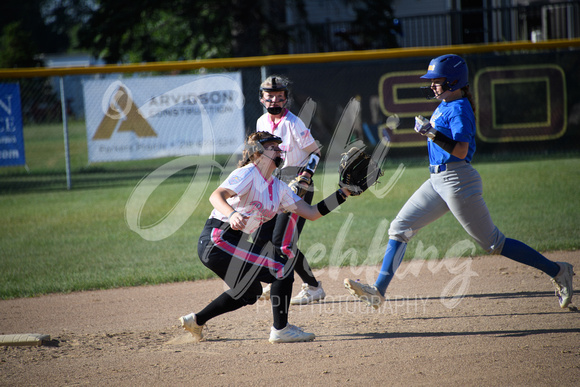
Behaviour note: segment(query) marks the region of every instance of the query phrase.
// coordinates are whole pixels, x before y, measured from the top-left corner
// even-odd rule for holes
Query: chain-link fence
[[[388,144],[392,158],[419,158],[425,155],[425,142],[413,132],[413,117],[418,114],[430,116],[437,104],[422,97],[420,86],[426,84],[418,77],[425,72],[430,59],[443,53],[453,52],[463,55],[470,69],[470,82],[477,110],[478,157],[509,155],[578,153],[580,146],[580,52],[578,39],[552,45],[504,45],[477,51],[470,45],[410,52],[402,50],[382,53],[384,58],[363,52],[350,54],[349,60],[333,61],[323,54],[299,62],[294,59],[285,64],[280,59],[265,67],[258,64],[207,69],[157,68],[128,72],[121,65],[116,73],[109,70],[98,73],[82,74],[64,70],[53,76],[31,77],[10,77],[0,71],[0,192],[70,188],[124,183],[142,178],[145,173],[178,156],[193,155],[225,164],[232,155],[238,154],[245,135],[254,130],[256,120],[264,111],[258,100],[259,83],[269,74],[284,74],[291,79],[292,99],[290,109],[297,114],[309,99],[317,103],[311,122],[312,134],[322,145],[324,154],[335,137],[344,112],[356,105],[357,119],[352,122],[349,141],[362,140],[370,149],[381,143]]]

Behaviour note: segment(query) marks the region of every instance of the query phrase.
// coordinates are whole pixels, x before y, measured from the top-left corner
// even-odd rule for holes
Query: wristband
[[[231,212],[228,217],[228,221],[230,221],[232,216],[236,213],[238,212],[235,210]]]
[[[323,217],[335,209],[346,201],[346,196],[341,190],[337,190],[336,192],[317,204],[317,208],[319,212]]]
[[[309,160],[306,166],[305,167],[305,171],[309,172],[312,177],[319,163],[320,159],[319,155],[312,153],[309,158]]]
[[[433,142],[442,148],[442,149],[451,154],[454,148],[457,143],[458,142],[452,139],[451,139],[440,132],[438,131],[437,130],[432,140]]]

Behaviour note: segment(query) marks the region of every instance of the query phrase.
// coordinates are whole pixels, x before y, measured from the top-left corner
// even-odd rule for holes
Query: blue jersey
[[[449,102],[442,101],[433,114],[430,121],[432,127],[446,136],[456,141],[469,143],[469,149],[465,161],[470,162],[472,158],[476,148],[475,140],[476,130],[474,113],[471,105],[467,98],[462,98]],[[431,165],[446,164],[444,163],[461,161],[462,160],[448,153],[429,139],[428,144],[429,161]]]

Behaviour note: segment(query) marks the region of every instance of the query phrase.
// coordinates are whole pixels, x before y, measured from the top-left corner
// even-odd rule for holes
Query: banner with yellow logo
[[[216,75],[195,75],[150,77],[110,80],[91,80],[83,83],[87,133],[89,162],[121,161],[146,159],[175,156],[229,154],[240,152],[244,139],[244,117],[243,112],[244,100],[241,84],[241,74],[236,72]]]

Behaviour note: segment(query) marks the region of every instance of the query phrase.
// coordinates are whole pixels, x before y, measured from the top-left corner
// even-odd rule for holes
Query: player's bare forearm
[[[220,187],[218,187],[210,196],[209,200],[212,205],[216,210],[225,215],[229,215],[234,209],[228,204],[226,200],[234,195],[230,190]]]
[[[321,153],[318,145],[317,142],[313,142],[313,143],[308,146],[309,147],[304,148],[305,151],[309,153],[315,153],[319,155]]]
[[[313,221],[318,219],[323,216],[318,212],[318,211],[315,206],[312,206],[308,204],[303,200],[299,200],[301,201],[296,202],[296,207],[297,207],[294,212],[300,216],[306,219]]]
[[[432,126],[429,120],[419,115],[415,117],[415,125],[414,130],[418,133],[431,139],[433,142],[452,155],[461,159],[466,159],[469,149],[469,142],[460,142],[448,137],[434,128]]]
[[[318,219],[325,215],[320,212],[320,208],[318,204],[316,205],[310,205],[303,200],[299,200],[301,201],[296,202],[296,208],[294,212],[304,218],[313,221]],[[342,196],[346,197],[351,196],[351,192],[347,188],[342,188],[338,190],[342,192]],[[329,208],[330,212],[336,207],[332,206],[334,208]],[[332,194],[330,197],[324,200],[327,200],[333,196]]]
[[[235,192],[225,188],[219,187],[210,195],[209,201],[216,210],[225,215],[228,216],[228,220],[233,230],[241,230],[245,227],[248,217],[244,216],[244,215],[237,212],[227,203],[227,199],[235,195]]]
[[[467,156],[469,149],[469,143],[467,142],[457,142],[451,153],[454,156],[460,159],[465,159]]]

